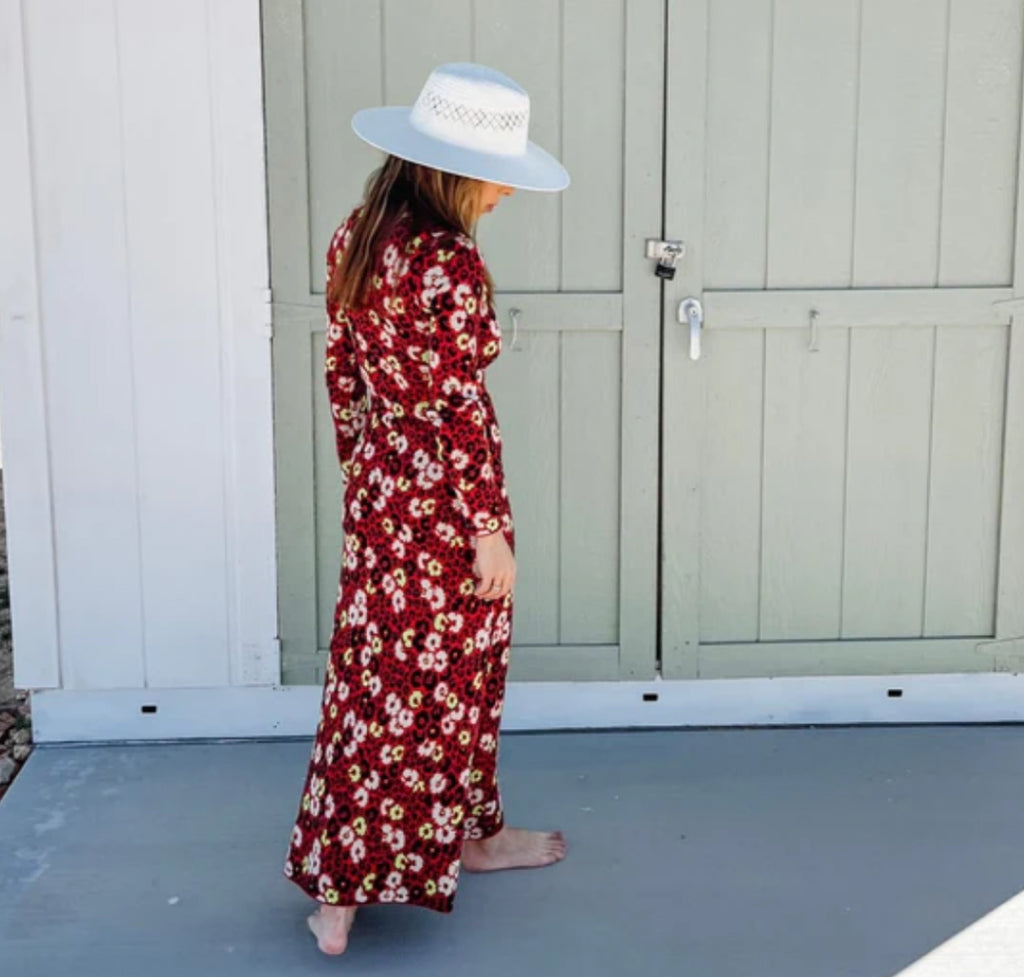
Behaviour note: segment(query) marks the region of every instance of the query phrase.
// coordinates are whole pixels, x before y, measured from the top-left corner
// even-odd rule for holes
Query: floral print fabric
[[[476,243],[462,233],[401,223],[390,236],[377,264],[369,308],[353,312],[328,306],[325,375],[336,436],[339,463],[345,478],[341,572],[318,724],[283,873],[319,902],[341,906],[395,902],[446,912],[453,910],[463,840],[490,837],[503,827],[503,814],[497,776],[498,736],[511,639],[513,594],[489,601],[475,596],[475,537],[501,530],[514,551],[514,527],[502,462],[500,432],[483,371],[501,352],[501,336]],[[358,207],[335,232],[326,257],[329,274],[348,242]]]

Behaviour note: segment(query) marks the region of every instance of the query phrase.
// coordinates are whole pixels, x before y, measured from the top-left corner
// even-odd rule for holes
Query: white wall
[[[271,377],[259,14],[256,0],[0,0],[0,369],[16,685],[76,690],[267,684],[277,680]]]

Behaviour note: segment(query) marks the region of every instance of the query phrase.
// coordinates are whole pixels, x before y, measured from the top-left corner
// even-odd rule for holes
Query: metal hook
[[[808,346],[808,350],[812,352],[819,352],[818,339],[818,331],[817,321],[819,314],[819,310],[812,307],[809,311],[809,326],[810,332]]]
[[[520,308],[513,308],[508,311],[512,320],[513,330],[512,342],[510,349],[515,350],[517,349],[516,344],[518,329],[518,325],[521,312]]]

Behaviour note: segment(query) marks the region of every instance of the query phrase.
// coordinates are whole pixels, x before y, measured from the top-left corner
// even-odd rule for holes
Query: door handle
[[[689,351],[690,359],[695,361],[699,359],[701,354],[701,336],[703,321],[703,311],[701,302],[697,298],[690,297],[681,302],[678,309],[677,317],[679,324],[689,324]]]

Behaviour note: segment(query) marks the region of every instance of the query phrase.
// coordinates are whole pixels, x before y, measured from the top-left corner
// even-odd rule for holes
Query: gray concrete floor
[[[542,977],[561,974],[731,977],[889,977],[1024,889],[1024,727],[912,728],[601,732],[503,736],[501,780],[510,824],[564,828],[571,848],[567,861],[548,869],[462,876],[455,911],[448,917],[412,907],[384,906],[361,909],[344,958],[321,957],[303,919],[314,904],[280,873],[311,741],[171,744],[36,748],[0,806],[0,972],[18,977],[118,975],[218,977],[331,973],[460,977]]]

